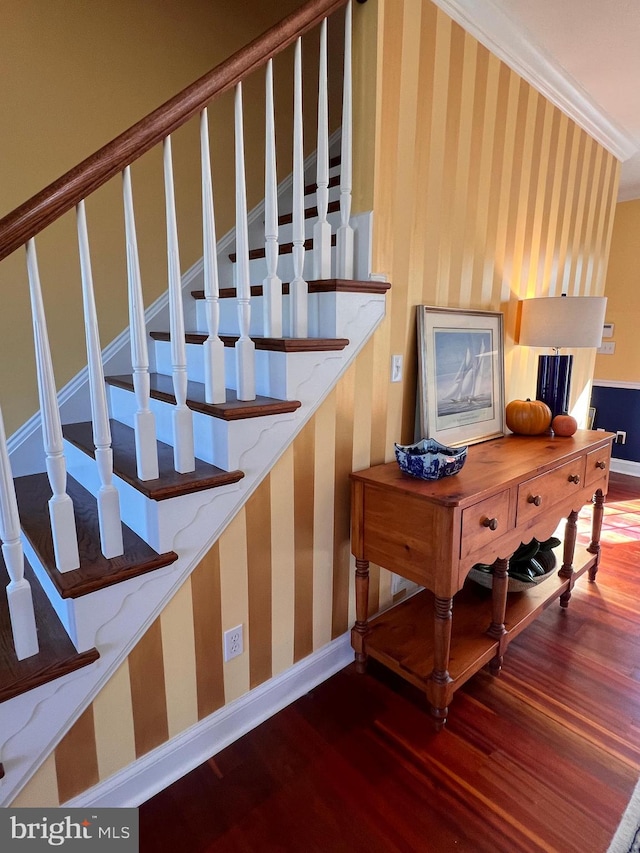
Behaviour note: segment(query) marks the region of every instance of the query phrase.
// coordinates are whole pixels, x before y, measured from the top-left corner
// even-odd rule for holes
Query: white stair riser
[[[156,552],[162,553],[172,550],[176,534],[197,512],[201,506],[211,501],[212,490],[204,490],[181,496],[158,501],[149,498],[114,473],[113,482],[119,492],[122,521],[150,545]],[[65,441],[65,454],[69,473],[95,497],[100,486],[94,460],[70,442]],[[238,490],[238,484],[216,487],[216,492],[222,490]]]
[[[293,238],[293,227],[292,222],[279,226],[279,243],[280,245],[292,242]],[[336,233],[341,223],[340,212],[335,210],[327,215],[327,220],[331,226],[332,234]],[[317,221],[316,217],[305,220],[305,239],[312,239],[314,226]],[[253,246],[261,246],[259,239],[251,244]],[[313,203],[315,206],[315,199]],[[311,205],[307,204],[307,207]]]
[[[273,397],[283,400],[296,400],[295,393],[302,383],[311,376],[316,366],[331,356],[331,352],[315,352],[287,353],[274,351],[256,350],[256,391],[258,395]],[[187,344],[187,358],[189,377],[193,381],[204,382],[203,346],[198,344]],[[165,341],[155,341],[155,354],[158,371],[170,375],[170,343]],[[235,350],[230,347],[225,347],[225,383],[227,388],[233,389],[237,388]],[[334,354],[341,359],[341,351],[337,350]]]
[[[29,542],[23,537],[25,555],[66,631],[78,652],[87,651],[97,646],[97,632],[100,625],[110,620],[119,612],[123,600],[139,586],[144,575],[131,578],[100,590],[75,598],[62,598],[58,592]],[[170,566],[163,569],[155,569],[156,574],[170,571]],[[98,620],[96,614],[101,615]]]
[[[275,417],[271,415],[234,421],[228,421],[193,411],[195,453],[196,457],[228,471],[242,469],[241,459],[247,448],[252,448],[256,437]],[[110,409],[114,418],[132,427],[136,404],[134,394],[121,388],[110,387]],[[173,428],[172,423],[172,405],[152,398],[150,407],[155,415],[158,440],[172,445]],[[296,418],[296,413],[280,416],[285,419]]]
[[[235,298],[220,299],[220,334],[235,335],[239,334],[238,325],[237,302]],[[262,296],[256,296],[251,299],[251,320],[250,335],[260,336],[264,335],[263,322],[263,307],[264,301]],[[318,324],[318,317],[321,310],[320,301],[325,298],[326,294],[311,293],[309,297],[309,336],[322,336]],[[204,300],[196,300],[196,325],[191,330],[203,333],[207,332]],[[283,337],[289,337],[291,329],[289,295],[285,294],[283,298]]]
[[[235,270],[236,264],[226,256],[221,256],[219,260],[219,287],[236,287],[235,276]],[[251,285],[261,285],[266,275],[266,265],[264,257],[249,261],[249,276]],[[279,254],[277,274],[282,281],[289,282],[294,278],[292,253]],[[305,250],[303,276],[305,280],[313,280],[313,250]],[[333,265],[332,275],[335,270],[335,265]]]

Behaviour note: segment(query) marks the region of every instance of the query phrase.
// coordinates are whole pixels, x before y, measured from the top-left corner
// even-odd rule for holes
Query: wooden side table
[[[498,674],[507,645],[556,598],[567,608],[575,580],[587,571],[594,581],[600,558],[600,537],[613,434],[583,430],[569,438],[508,436],[470,447],[465,466],[459,474],[437,481],[424,481],[403,474],[395,462],[352,473],[352,550],[356,560],[356,621],[351,634],[358,669],[363,672],[368,656],[378,660],[425,692],[437,728],[444,726],[454,691],[486,663]],[[549,539],[563,517],[567,518],[560,570],[526,592],[507,595],[509,557],[523,541]],[[424,587],[419,594],[368,620],[369,562],[376,563]],[[588,548],[576,547],[577,516],[582,506],[593,500],[592,539]],[[478,562],[495,564],[491,591],[465,580],[471,567]]]

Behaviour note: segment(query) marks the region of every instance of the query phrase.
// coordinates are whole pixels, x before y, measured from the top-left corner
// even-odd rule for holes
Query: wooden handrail
[[[0,220],[0,261],[9,255],[157,144],[200,111],[214,98],[228,90],[317,25],[325,18],[346,4],[347,0],[311,0],[285,18],[104,146]]]

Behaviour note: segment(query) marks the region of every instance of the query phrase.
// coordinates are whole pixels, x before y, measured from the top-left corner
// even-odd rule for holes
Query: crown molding
[[[544,49],[527,38],[528,32],[519,27],[491,0],[432,0],[435,4],[575,122],[622,162],[638,151],[638,143],[593,101],[587,92]]]

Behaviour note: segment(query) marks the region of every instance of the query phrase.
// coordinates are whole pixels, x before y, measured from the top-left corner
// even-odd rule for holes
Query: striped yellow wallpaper
[[[352,571],[349,543],[349,471],[392,458],[393,441],[412,438],[416,381],[415,305],[422,303],[502,311],[505,315],[507,400],[534,392],[536,353],[514,345],[518,298],[549,293],[602,294],[619,172],[616,159],[428,0],[373,0],[355,9],[357,79],[371,87],[376,80],[376,97],[358,97],[356,139],[368,135],[373,148],[369,171],[355,170],[367,183],[359,197],[372,197],[375,211],[373,267],[392,281],[385,321],[354,364],[153,626],[17,799],[16,805],[46,805],[65,801],[347,631],[354,617]],[[239,624],[245,627],[246,654],[226,664],[222,663],[222,631]],[[594,356],[578,354],[574,370],[574,398],[581,403],[592,374]],[[389,574],[373,567],[370,603],[375,610],[390,601]],[[402,383],[388,382],[391,354],[403,354],[406,374]]]

